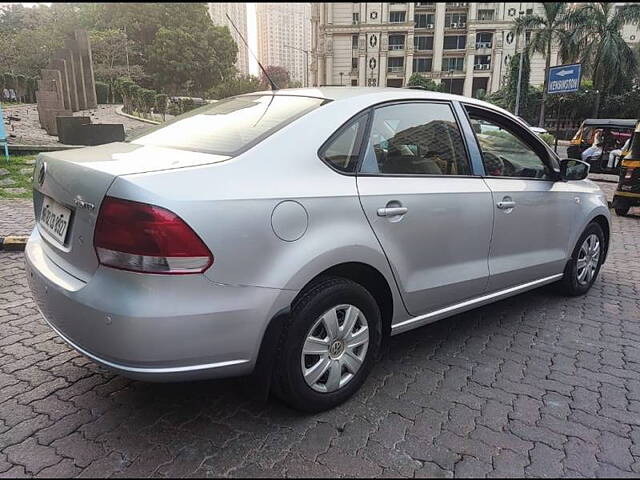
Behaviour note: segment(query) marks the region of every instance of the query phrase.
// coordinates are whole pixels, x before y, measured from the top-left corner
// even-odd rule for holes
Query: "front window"
[[[445,104],[413,103],[387,106],[376,109],[364,161],[361,169],[363,173],[378,174],[462,175],[470,175],[470,170],[462,138],[450,106]]]
[[[414,58],[413,63],[413,71],[421,73],[428,72],[432,70],[432,58]]]
[[[442,68],[443,71],[464,71],[464,57],[443,57]]]
[[[466,49],[466,35],[456,35],[454,36],[444,36],[443,50],[451,50]]]
[[[493,34],[490,32],[478,32],[476,35],[476,48],[491,48],[492,46]]]
[[[414,18],[415,22],[415,28],[424,28],[433,29],[435,21],[435,14],[415,14]]]
[[[406,12],[404,11],[397,11],[393,12],[390,12],[389,17],[390,24],[391,23],[401,23],[405,22],[406,16]]]
[[[274,95],[248,95],[228,98],[193,110],[177,117],[171,121],[146,131],[132,140],[134,144],[172,148],[230,156],[238,155],[302,116],[326,103],[327,99],[296,96]]]
[[[433,36],[415,36],[414,39],[414,48],[417,50],[433,50]]]
[[[486,176],[546,179],[550,178],[550,171],[538,154],[513,130],[509,129],[502,125],[471,110],[469,113],[471,124],[476,134],[482,154]]]
[[[388,71],[394,73],[399,73],[403,71],[404,67],[404,57],[390,57],[388,60]]]
[[[389,50],[400,50],[404,49],[405,42],[405,38],[404,35],[390,35],[389,38]]]
[[[445,14],[445,28],[464,28],[466,25],[467,17],[467,13],[451,13],[449,14]]]

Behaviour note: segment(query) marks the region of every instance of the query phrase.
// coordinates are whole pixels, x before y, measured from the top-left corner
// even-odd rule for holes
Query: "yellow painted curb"
[[[1,249],[5,251],[24,251],[28,236],[7,236],[0,239]]]

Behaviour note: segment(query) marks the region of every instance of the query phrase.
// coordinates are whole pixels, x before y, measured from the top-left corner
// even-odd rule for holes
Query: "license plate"
[[[52,237],[61,244],[64,244],[70,221],[71,214],[71,210],[52,199],[48,197],[44,197],[39,223],[42,228]]]

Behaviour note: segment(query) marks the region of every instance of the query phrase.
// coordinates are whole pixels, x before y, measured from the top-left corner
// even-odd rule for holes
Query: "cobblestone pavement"
[[[332,411],[310,416],[296,413],[274,399],[262,404],[246,394],[243,379],[175,384],[148,384],[115,376],[69,349],[42,321],[28,291],[21,253],[0,253],[0,476],[284,476],[512,476],[640,476],[640,218],[613,217],[612,250],[597,283],[584,298],[562,298],[549,286],[392,338],[390,351],[376,366],[361,391],[351,401]]]
[[[40,128],[36,104],[22,104],[4,107],[5,126],[9,139],[9,144],[34,145],[60,145],[57,136],[49,136],[44,129]],[[127,135],[151,126],[144,122],[122,116],[115,113],[116,105],[100,105],[96,108],[75,113],[76,116],[91,116],[92,123],[119,123],[123,124]],[[19,120],[10,120],[10,116],[21,119]]]
[[[0,199],[0,237],[11,235],[28,235],[33,230],[34,220],[33,204],[31,199]]]

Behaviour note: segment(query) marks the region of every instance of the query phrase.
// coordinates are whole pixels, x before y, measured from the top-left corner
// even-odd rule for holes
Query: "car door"
[[[566,183],[557,181],[551,158],[543,144],[529,131],[504,115],[484,108],[465,106],[480,148],[485,169],[485,180],[493,195],[494,213],[493,232],[489,257],[490,274],[488,293],[534,281],[562,273],[569,255],[568,247],[573,217],[578,212],[574,194]]]
[[[408,311],[415,316],[480,295],[485,290],[488,279],[488,253],[493,217],[493,206],[490,190],[480,176],[474,176],[452,104],[444,102],[411,102],[381,105],[373,109],[363,157],[357,176],[357,185],[363,210],[388,259]]]

